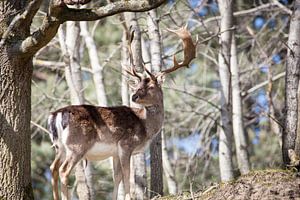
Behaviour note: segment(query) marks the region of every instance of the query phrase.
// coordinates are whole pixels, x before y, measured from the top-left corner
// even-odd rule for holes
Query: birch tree
[[[239,70],[237,57],[237,53],[236,40],[234,32],[233,32],[231,40],[231,49],[230,66],[231,72],[232,102],[232,119],[234,139],[235,139],[236,153],[239,170],[240,170],[241,174],[245,174],[249,172],[250,168],[247,147],[247,143],[244,130],[243,119],[242,103],[241,96],[241,92],[239,84],[240,84],[239,79]]]
[[[232,155],[232,121],[231,110],[232,106],[231,102],[230,89],[231,82],[230,81],[230,48],[232,35],[230,29],[233,25],[232,7],[233,3],[229,0],[218,0],[220,10],[221,18],[220,30],[221,32],[220,36],[219,65],[219,75],[221,83],[221,101],[220,99],[221,107],[221,122],[222,126],[219,130],[219,163],[221,179],[223,181],[228,181],[234,178],[233,172]]]
[[[98,104],[100,106],[107,106],[107,101],[105,89],[104,84],[103,71],[103,67],[100,63],[97,49],[96,44],[94,39],[91,35],[88,29],[88,23],[85,21],[81,22],[80,23],[81,34],[85,41],[85,44],[87,48],[91,67],[93,72],[93,79],[95,87]]]
[[[298,141],[300,141],[300,128],[296,126],[299,119],[298,113],[299,107],[299,100],[298,95],[300,68],[300,37],[299,39],[300,31],[300,0],[294,0],[294,10],[290,22],[289,34],[287,43],[288,47],[288,51],[286,67],[285,88],[285,125],[284,123],[285,128],[283,134],[283,144],[282,151],[284,164],[288,165],[290,161],[288,153],[289,149],[294,150],[296,154],[300,155],[300,146]],[[297,144],[295,150],[295,141],[297,137]]]

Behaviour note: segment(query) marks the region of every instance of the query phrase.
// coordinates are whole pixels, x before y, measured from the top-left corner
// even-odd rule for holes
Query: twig
[[[174,88],[164,87],[163,88],[176,91],[176,92],[180,92],[188,95],[195,98],[205,102],[216,108],[218,110],[220,110],[220,107],[217,105],[211,102],[206,99],[203,98],[190,93],[186,91]]]
[[[42,126],[33,121],[30,121],[30,123],[43,131],[48,134],[50,134],[50,132]]]
[[[285,12],[289,14],[290,15],[292,15],[292,11],[283,5],[277,0],[272,0],[273,3]]]
[[[255,86],[249,89],[248,90],[241,93],[242,96],[246,96],[246,95],[251,93],[261,88],[262,87],[266,86],[268,84],[268,80],[267,80],[263,82],[259,84],[258,84]],[[275,81],[285,76],[285,72],[284,72],[277,74],[278,75],[272,77],[272,81]]]

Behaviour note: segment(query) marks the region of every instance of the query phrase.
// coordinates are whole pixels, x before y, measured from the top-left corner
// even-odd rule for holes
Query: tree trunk
[[[248,147],[245,135],[243,123],[243,117],[242,106],[241,93],[239,83],[239,70],[237,60],[237,51],[235,34],[233,32],[232,37],[231,49],[230,66],[232,78],[231,84],[232,86],[232,119],[234,139],[235,139],[236,153],[238,164],[239,169],[241,173],[241,174],[245,174],[249,172],[250,168],[250,167],[247,148]]]
[[[128,66],[129,66],[129,62],[128,47],[128,42],[126,37],[127,33],[127,30],[123,30],[122,43],[121,63],[121,68],[122,66],[121,72],[122,70],[121,85],[121,90],[122,104],[128,106],[129,106],[129,101],[128,86],[127,82],[128,76],[126,71]]]
[[[94,40],[88,30],[88,26],[86,21],[82,22],[80,22],[81,33],[85,41],[89,56],[90,63],[93,71],[93,78],[96,91],[97,99],[99,107],[100,106],[107,106],[107,101],[103,77],[103,68],[100,64],[96,45]]]
[[[131,160],[132,160],[131,168],[132,175],[131,177],[135,180],[130,181],[135,184],[131,188],[133,191],[133,197],[134,195],[137,200],[142,200],[146,198],[147,179],[146,170],[145,159],[145,155],[144,153],[141,153],[134,155]],[[125,13],[126,23],[127,21],[127,27],[131,27],[131,30],[134,30],[134,37],[132,42],[131,45],[133,59],[133,63],[137,70],[140,71],[142,70],[142,66],[143,62],[142,60],[141,39],[141,35],[136,13]],[[131,100],[130,104],[134,106],[138,105],[134,104]]]
[[[128,78],[126,70],[128,69],[125,67],[129,66],[128,60],[129,61],[128,47],[127,34],[127,30],[124,29],[123,32],[122,39],[122,43],[121,62],[121,70],[122,74],[121,81],[121,91],[122,105],[129,106],[129,100],[128,89],[127,78]],[[123,181],[121,181],[121,182],[118,189],[118,200],[122,200],[125,198],[125,194]]]
[[[66,63],[65,74],[68,86],[69,86],[71,102],[72,105],[76,105],[83,104],[84,102],[83,84],[82,83],[79,51],[80,41],[80,34],[79,36],[80,31],[79,22],[67,22],[66,29],[66,33],[65,37],[61,26],[59,32],[60,42],[65,59],[64,59]],[[92,181],[92,176],[90,176],[92,168],[90,164],[87,165],[85,169],[81,160],[76,166],[75,173],[77,185],[77,194],[79,199],[86,200],[94,198],[93,186]]]
[[[227,29],[232,28],[233,24],[232,8],[232,4],[230,0],[218,0],[221,16],[221,27],[220,29],[221,33],[220,40],[219,63],[219,73],[221,84],[221,101],[220,99],[221,107],[221,120],[222,128],[219,129],[219,163],[221,179],[223,181],[228,181],[234,178],[233,174],[232,153],[232,124],[231,105],[230,84],[231,86],[230,73],[230,50],[232,33]]]
[[[32,64],[32,58],[27,58],[25,59],[15,54],[10,53],[9,46],[4,45],[4,47],[0,49],[0,61],[1,65],[0,70],[0,123],[0,183],[0,199],[28,200],[33,198],[31,182],[31,157],[30,153],[31,141],[30,121],[31,117],[31,79],[33,67]]]
[[[29,26],[24,26],[16,30],[11,30],[11,37],[7,39],[7,43],[2,44],[2,37],[13,19],[25,6],[24,1],[16,0],[7,0],[0,3],[0,60],[0,147],[0,199],[27,200],[33,199],[33,195],[31,181],[31,136],[30,126],[31,110],[31,80],[33,67],[32,62],[32,56],[24,57],[17,53],[14,53],[12,47],[18,41],[26,38],[29,34]]]
[[[288,155],[288,149],[294,149],[295,147],[296,133],[299,138],[299,129],[297,134],[298,107],[299,102],[298,100],[297,93],[299,84],[300,66],[300,36],[299,38],[300,32],[300,0],[295,0],[294,5],[294,9],[292,17],[290,21],[290,26],[288,42],[288,51],[286,67],[286,76],[285,80],[286,84],[285,89],[286,90],[285,97],[285,109],[286,113],[285,122],[285,129],[283,133],[283,144],[282,148],[283,160],[286,165],[290,162]],[[299,150],[296,150],[296,154],[300,154]]]
[[[168,190],[169,194],[173,194],[173,195],[177,194],[178,190],[178,188],[174,171],[170,162],[166,145],[166,141],[164,132],[162,132],[162,152],[163,168],[165,175],[168,187]]]
[[[159,132],[153,139],[150,145],[150,166],[151,170],[150,189],[150,199],[158,195],[163,195],[163,174],[162,155],[161,132]],[[148,29],[150,40],[151,67],[152,71],[156,71],[156,72],[160,70],[162,65],[162,61],[161,42],[157,17],[156,10],[152,10],[148,12]]]

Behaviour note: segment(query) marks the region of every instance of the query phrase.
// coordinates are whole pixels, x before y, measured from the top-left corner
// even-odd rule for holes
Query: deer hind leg
[[[118,193],[119,185],[123,177],[121,165],[120,160],[118,156],[114,156],[113,159],[113,168],[114,184],[113,196],[113,200],[117,200],[118,196]]]
[[[62,154],[61,152],[58,152],[56,155],[54,160],[50,167],[50,168],[52,175],[51,181],[53,190],[53,199],[55,200],[59,200],[58,185],[59,168],[61,164]]]
[[[82,156],[70,151],[68,151],[67,154],[66,158],[62,164],[59,169],[59,173],[61,182],[61,188],[62,198],[63,200],[67,200],[69,199],[68,188],[68,177],[71,171],[78,162],[82,157]]]
[[[126,145],[122,145],[122,143],[119,143],[118,150],[119,157],[121,166],[122,173],[123,175],[123,179],[125,194],[125,200],[129,200],[131,199],[130,192],[130,159],[132,151],[131,150],[129,146],[130,145],[124,144]]]

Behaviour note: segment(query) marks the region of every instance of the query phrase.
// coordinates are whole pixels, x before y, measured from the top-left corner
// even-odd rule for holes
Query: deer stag
[[[56,155],[55,159],[51,165],[53,194],[55,200],[59,200],[58,187],[58,177],[60,177],[61,183],[62,199],[68,199],[68,188],[67,190],[68,177],[72,169],[81,159],[92,160],[102,160],[113,156],[114,186],[113,199],[117,199],[118,186],[121,180],[123,180],[125,191],[125,199],[130,199],[130,185],[129,181],[130,173],[130,159],[131,155],[142,151],[152,139],[161,129],[164,119],[163,93],[161,87],[165,75],[189,64],[195,56],[195,47],[190,34],[185,27],[178,30],[168,30],[179,36],[183,42],[184,58],[183,62],[178,63],[174,55],[174,66],[168,69],[162,71],[157,74],[153,74],[145,68],[144,68],[149,77],[143,77],[132,67],[128,72],[139,80],[139,82],[132,97],[132,101],[143,106],[141,109],[124,106],[114,107],[98,107],[90,105],[73,105],[65,107],[51,113],[48,120],[50,133],[50,137],[56,150]]]

